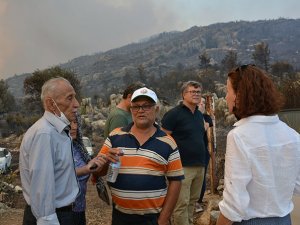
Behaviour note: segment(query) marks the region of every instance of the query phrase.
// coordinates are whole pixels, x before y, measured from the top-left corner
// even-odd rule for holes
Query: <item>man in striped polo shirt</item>
[[[130,108],[134,122],[126,127],[115,129],[106,140],[99,154],[105,155],[110,162],[115,162],[120,160],[121,165],[117,179],[115,183],[110,183],[113,203],[112,225],[141,225],[154,224],[165,225],[169,224],[170,218],[177,201],[180,191],[181,185],[181,181],[184,177],[179,153],[175,141],[155,124],[155,119],[159,108],[156,104],[158,100],[156,94],[151,90],[145,87],[137,90],[132,95]],[[123,149],[125,155],[118,157],[120,149]],[[106,174],[107,170],[101,173]]]

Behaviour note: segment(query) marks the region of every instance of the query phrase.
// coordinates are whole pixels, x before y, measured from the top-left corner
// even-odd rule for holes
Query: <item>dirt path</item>
[[[111,210],[110,206],[108,206],[99,199],[97,193],[95,186],[93,185],[89,182],[88,186],[87,199],[87,225],[109,225],[111,222]],[[0,210],[0,225],[22,225],[23,212],[24,200],[22,196],[23,195],[20,195],[19,204],[17,204],[17,208],[13,208],[6,210]]]
[[[291,215],[292,219],[292,224],[296,225],[300,224],[300,213],[299,215],[300,209],[300,196],[294,196],[293,198],[294,206],[294,210],[293,210]]]
[[[0,225],[22,225],[23,211],[23,209],[9,209],[4,211],[0,210]]]
[[[109,225],[111,222],[111,206],[106,205],[98,196],[95,186],[89,181],[88,183],[87,198],[87,208],[86,213],[87,221],[87,225]],[[15,194],[13,198],[9,194],[5,196],[0,194],[0,203],[3,202],[14,207],[5,210],[0,208],[0,225],[22,225],[23,214],[23,210],[25,205],[25,201],[22,194]],[[13,158],[12,165],[12,170],[14,171],[18,169],[18,157],[19,159],[18,151],[12,151]],[[13,184],[21,186],[20,178],[18,173],[16,173]],[[0,177],[3,179],[4,181],[4,177]],[[0,176],[6,176],[4,175],[0,175]]]
[[[101,200],[98,196],[95,186],[93,185],[89,182],[88,186],[87,199],[87,213],[86,218],[87,216],[88,225],[107,225],[111,224],[111,206],[109,206]]]

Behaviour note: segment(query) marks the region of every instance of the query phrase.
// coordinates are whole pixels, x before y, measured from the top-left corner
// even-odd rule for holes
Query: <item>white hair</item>
[[[57,78],[52,78],[48,80],[43,84],[41,94],[41,100],[44,104],[44,101],[46,96],[50,96],[53,97],[55,93],[56,95],[57,93],[57,89],[56,89],[59,82],[66,82],[71,85],[69,81],[66,79],[62,77],[55,77]]]

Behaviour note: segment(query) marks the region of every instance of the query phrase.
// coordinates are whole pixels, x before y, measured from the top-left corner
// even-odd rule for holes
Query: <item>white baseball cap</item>
[[[158,99],[157,96],[155,92],[145,87],[138,89],[132,94],[131,101],[132,102],[138,98],[139,97],[144,96],[149,98],[156,103],[157,103]]]

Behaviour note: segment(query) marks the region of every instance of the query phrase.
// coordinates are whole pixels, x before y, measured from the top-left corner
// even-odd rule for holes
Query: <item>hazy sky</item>
[[[258,0],[130,0],[0,0],[0,79],[27,72],[32,72],[37,69],[44,69],[83,55],[92,54],[100,51],[104,51],[138,41],[143,38],[166,31],[183,31],[193,26],[203,26],[219,22],[226,22],[240,20],[253,21],[263,19],[276,19],[280,17],[289,18],[300,18],[300,0],[270,0],[266,1]]]

